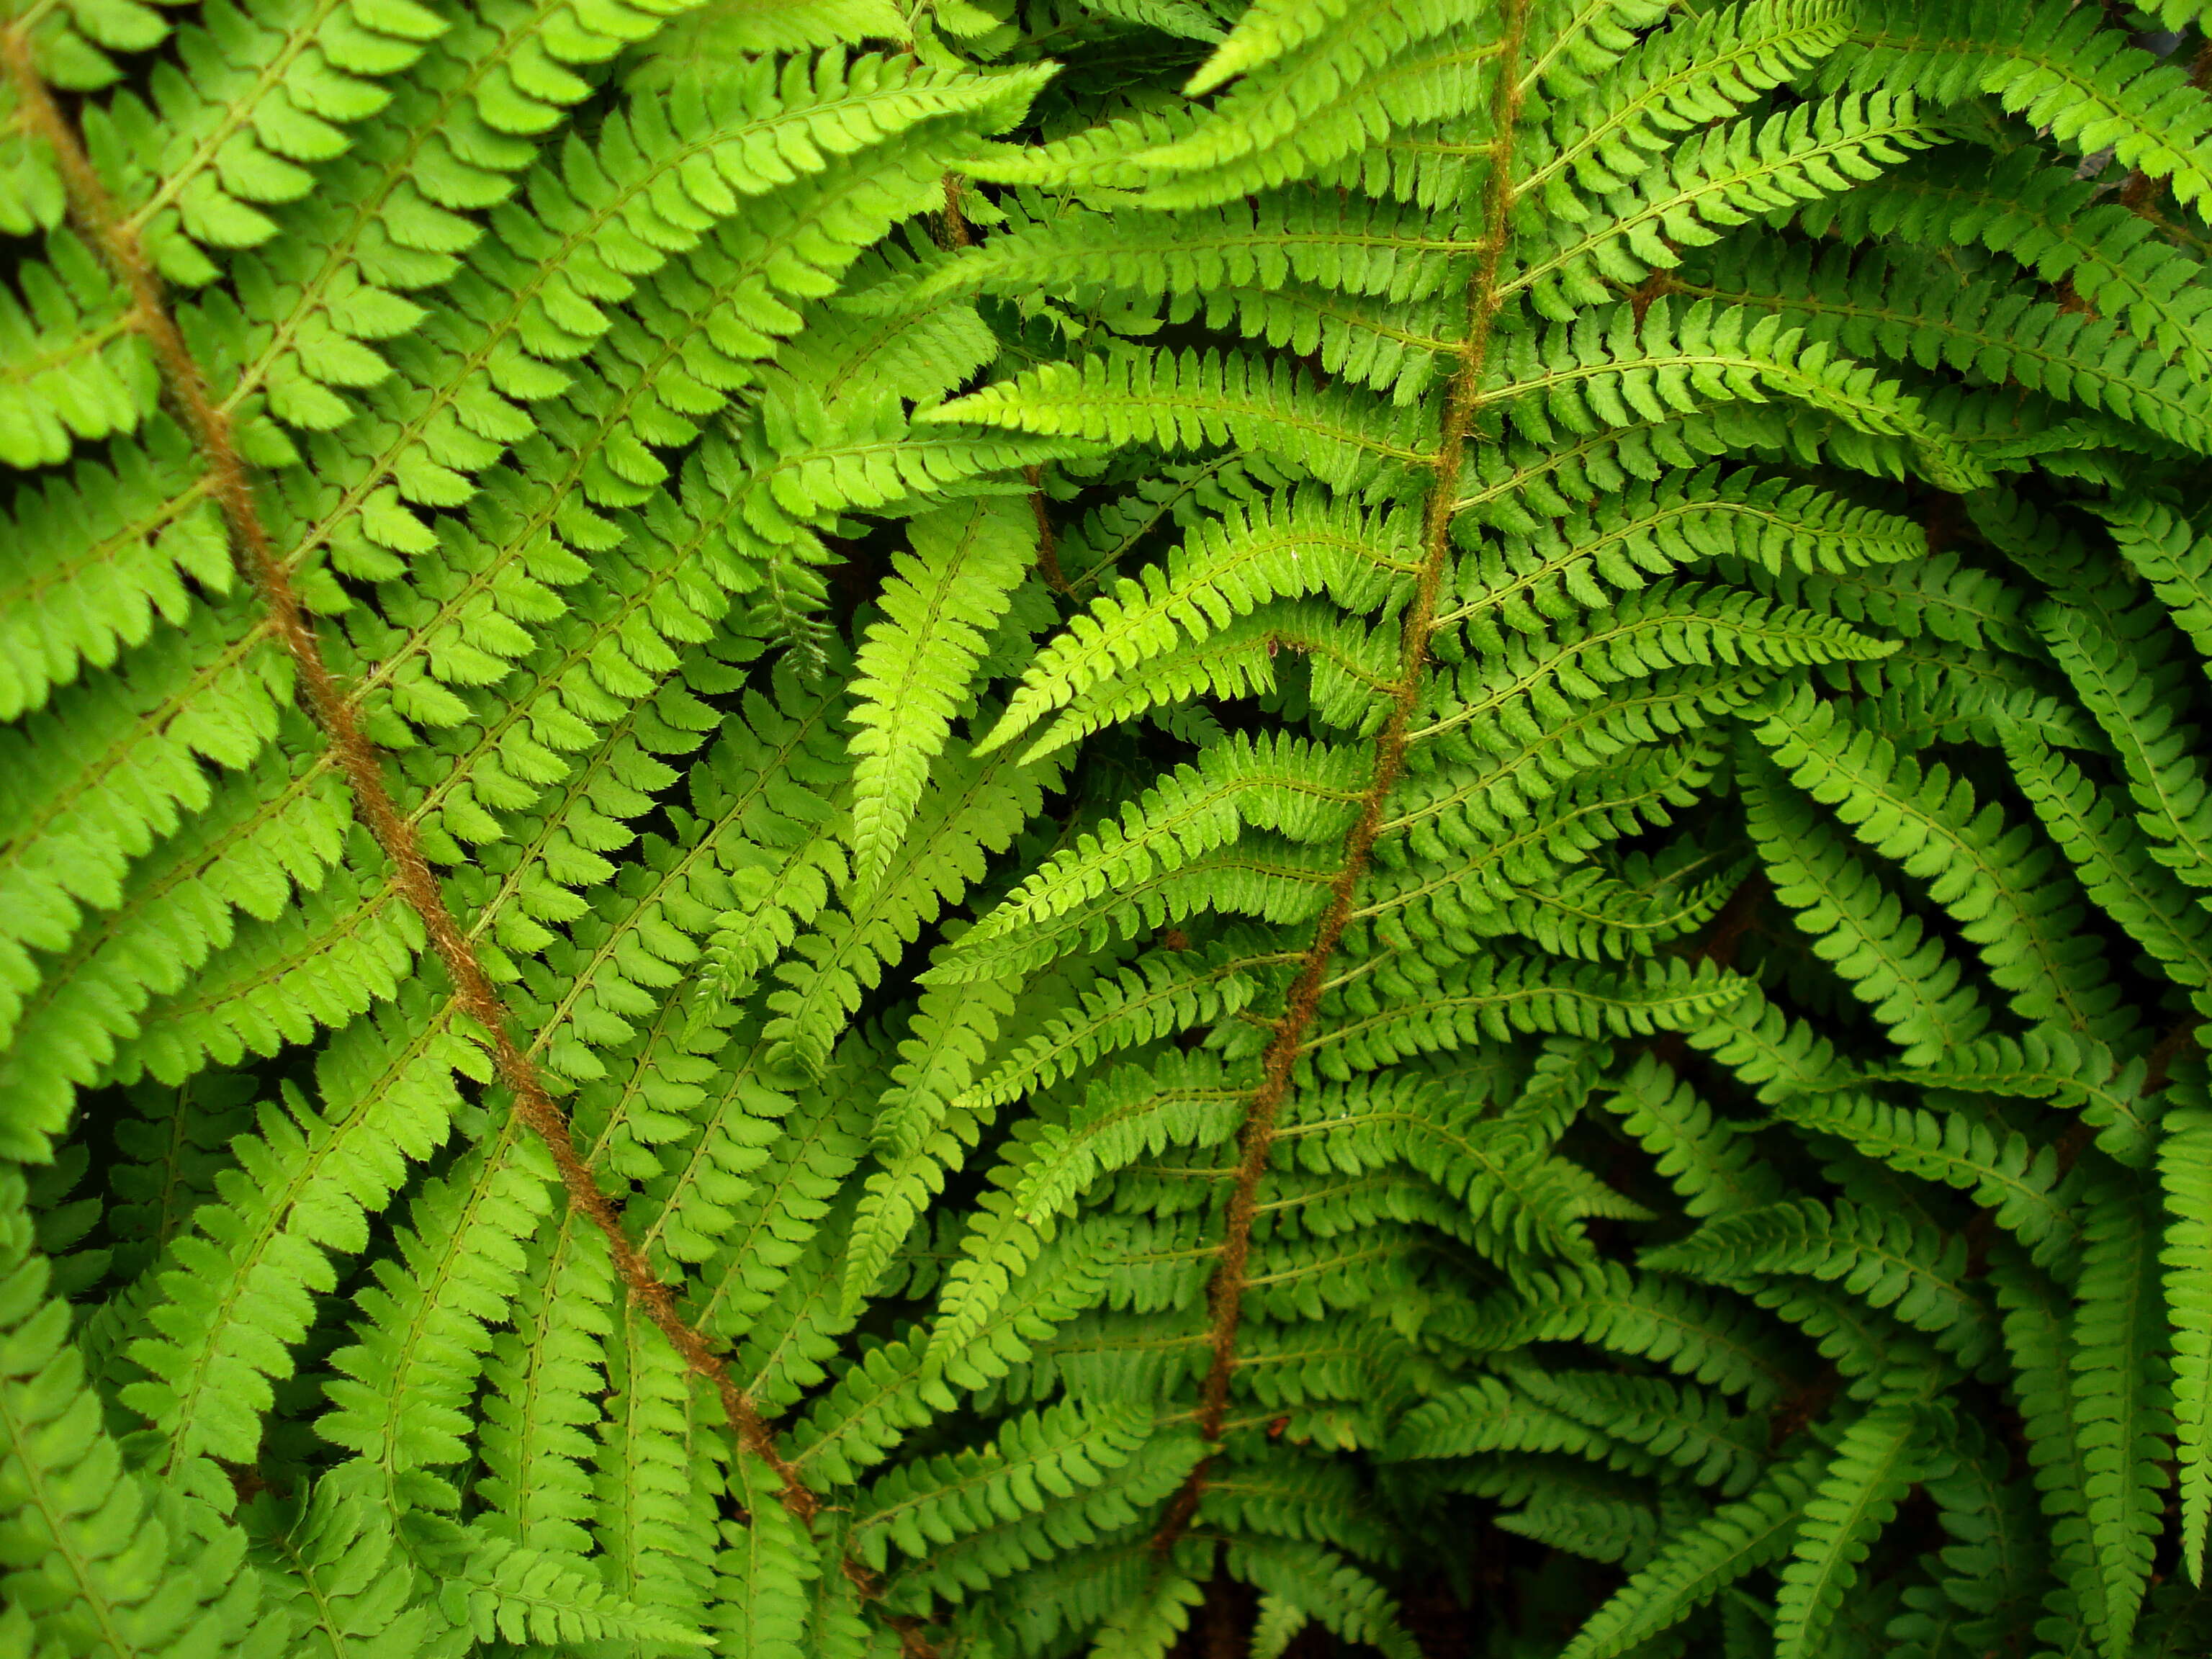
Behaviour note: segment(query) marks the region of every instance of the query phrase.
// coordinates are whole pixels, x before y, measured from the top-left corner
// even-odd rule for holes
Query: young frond
[[[1326,592],[1347,611],[1371,610],[1389,580],[1415,568],[1413,527],[1396,515],[1365,514],[1326,501],[1316,492],[1298,490],[1274,501],[1254,503],[1218,520],[1203,520],[1162,564],[1142,567],[1135,579],[1120,578],[1043,647],[1024,672],[1022,684],[982,746],[989,749],[1018,736],[1041,719],[1185,643],[1201,646],[1231,621],[1272,600]]]
[[[913,521],[915,552],[885,588],[882,601],[886,620],[874,628],[855,659],[853,802],[854,887],[861,890],[883,876],[919,802],[932,761],[942,749],[988,636],[1033,556],[1035,529],[1002,503],[985,500],[965,508],[949,508]]]
[[[1174,452],[1232,443],[1255,450],[1282,465],[1304,471],[1338,489],[1356,490],[1425,459],[1430,441],[1414,411],[1394,410],[1363,395],[1306,386],[1289,365],[1243,355],[1123,350],[1073,363],[1050,363],[924,412],[925,422],[969,423],[1121,444],[1146,443]]]
[[[1097,914],[1095,901],[1106,896],[1118,912],[1135,892],[1237,841],[1246,826],[1274,833],[1298,844],[1330,844],[1340,839],[1356,809],[1371,763],[1358,750],[1234,736],[1207,748],[1097,830],[1057,854],[960,939],[944,965],[945,972],[1002,974],[1039,965],[1079,943],[1050,924],[1064,915]]]

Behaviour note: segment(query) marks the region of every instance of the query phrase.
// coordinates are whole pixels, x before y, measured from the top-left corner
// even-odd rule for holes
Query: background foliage
[[[3,0],[0,137],[0,1654],[1108,1658],[1166,1654],[2150,1659],[2212,1643],[2212,1099],[2196,1030],[2212,1012],[2211,10],[2025,0]]]

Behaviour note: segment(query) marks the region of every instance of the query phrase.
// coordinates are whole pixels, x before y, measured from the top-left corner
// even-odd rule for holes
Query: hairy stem
[[[545,1144],[560,1173],[569,1204],[603,1232],[625,1288],[692,1369],[714,1389],[738,1441],[775,1470],[786,1508],[805,1523],[819,1508],[722,1359],[677,1310],[674,1294],[623,1231],[615,1206],[599,1188],[577,1152],[566,1119],[550,1096],[534,1064],[512,1039],[507,1007],[452,910],[384,780],[379,757],[322,657],[319,640],[261,520],[228,413],[216,404],[169,311],[159,278],[36,69],[29,36],[20,23],[0,34],[0,52],[26,127],[51,148],[64,181],[71,216],[125,285],[133,303],[133,322],[154,348],[164,386],[206,464],[239,567],[265,606],[270,626],[292,662],[301,696],[348,780],[358,815],[391,863],[400,893],[419,918],[455,989],[459,1007],[476,1024],[520,1117]]]
[[[1449,556],[1451,520],[1467,446],[1480,402],[1490,341],[1499,307],[1498,283],[1513,201],[1513,131],[1522,97],[1518,64],[1526,26],[1526,0],[1504,0],[1492,119],[1497,137],[1485,197],[1486,232],[1468,296],[1469,327],[1448,393],[1433,476],[1424,505],[1424,556],[1413,599],[1401,623],[1400,666],[1389,716],[1374,741],[1374,763],[1326,906],[1290,988],[1285,1012],[1262,1057],[1261,1081],[1248,1103],[1239,1137],[1240,1158],[1224,1215],[1224,1239],[1209,1288],[1211,1361],[1201,1389],[1196,1426],[1209,1445],[1218,1442],[1227,1413],[1254,1218],[1281,1107],[1292,1088],[1295,1067],[1317,1013],[1329,967],[1353,912],[1391,793],[1402,772],[1411,719],[1419,702],[1435,622],[1437,595]],[[1188,1528],[1203,1494],[1212,1462],[1211,1455],[1198,1464],[1169,1505],[1153,1540],[1156,1552],[1169,1550]]]

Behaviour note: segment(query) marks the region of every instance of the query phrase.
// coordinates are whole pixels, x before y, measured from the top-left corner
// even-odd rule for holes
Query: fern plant
[[[2211,1100],[2195,1033],[2212,1011],[2212,808],[2198,733],[2212,655],[2207,66],[2203,9],[1802,0],[1498,0],[1353,10],[1331,0],[696,3],[15,0],[5,15],[0,736],[0,1553],[9,1652],[1032,1656],[1316,1653],[2155,1656],[2201,1648],[2212,1478]]]

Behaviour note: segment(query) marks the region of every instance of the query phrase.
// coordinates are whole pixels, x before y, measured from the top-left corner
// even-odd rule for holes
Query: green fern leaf
[[[1613,1659],[1671,1628],[1735,1582],[1790,1553],[1824,1456],[1816,1449],[1772,1464],[1760,1483],[1742,1498],[1722,1507],[1666,1545],[1585,1623],[1562,1651],[1561,1659]]]
[[[851,810],[855,887],[864,889],[884,874],[920,798],[930,762],[942,747],[981,647],[1032,555],[1034,532],[1003,507],[981,503],[916,520],[911,530],[916,553],[884,591],[886,621],[873,629],[856,659],[854,799]]]
[[[21,1174],[12,1168],[0,1173],[0,1315],[6,1327],[5,1361],[0,1363],[0,1500],[6,1502],[7,1600],[26,1620],[13,1634],[25,1653],[92,1651],[99,1644],[155,1653],[189,1641],[208,1651],[252,1659],[288,1650],[293,1626],[279,1605],[263,1610],[258,1573],[243,1561],[246,1538],[210,1513],[149,1483],[129,1468],[102,1424],[100,1395],[87,1385],[81,1358],[70,1341],[68,1304],[47,1297],[48,1263],[33,1250]]]
[[[2172,1114],[2160,1152],[2160,1173],[2170,1215],[2161,1255],[2172,1351],[2173,1404],[2182,1514],[2181,1554],[2193,1582],[2201,1582],[2208,1523],[2212,1523],[2212,1368],[2201,1314],[2207,1297],[2204,1224],[2195,1200],[2204,1191],[2206,1158],[2212,1127],[2198,1110]]]
[[[1775,1636],[1777,1659],[1796,1659],[1817,1651],[1855,1583],[1877,1533],[1893,1517],[1898,1504],[1918,1476],[1919,1417],[1911,1403],[1884,1401],[1847,1427],[1804,1509],[1789,1563],[1782,1569],[1776,1603]]]
[[[1255,449],[1341,489],[1356,489],[1376,480],[1385,465],[1419,464],[1427,446],[1409,416],[1383,415],[1367,400],[1338,391],[1312,392],[1277,366],[1253,357],[1125,353],[1073,364],[1050,364],[925,412],[927,422],[962,422],[1119,443],[1146,442],[1173,450],[1231,442]]]
[[[2158,1536],[2164,1529],[2166,1437],[2172,1431],[2166,1346],[2154,1265],[2159,1234],[2146,1220],[2141,1194],[2123,1181],[2088,1196],[2073,1334],[2072,1407],[2082,1466],[2087,1522],[2102,1583],[2100,1644],[2108,1656],[2129,1651]]]

